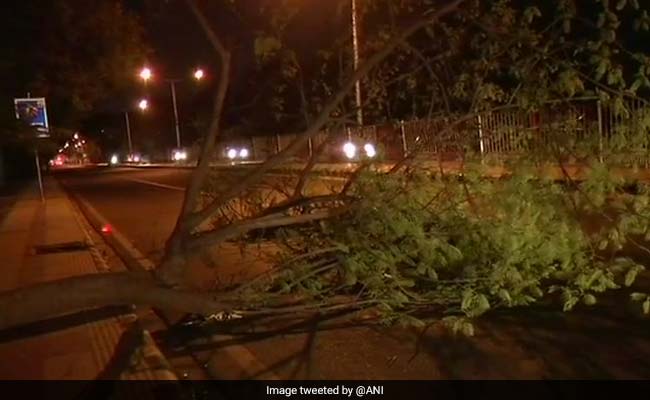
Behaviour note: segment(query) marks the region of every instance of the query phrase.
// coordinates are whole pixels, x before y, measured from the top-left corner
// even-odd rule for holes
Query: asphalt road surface
[[[557,311],[557,307],[521,311],[509,310],[491,313],[477,323],[477,335],[473,338],[450,336],[444,329],[432,328],[425,335],[403,329],[385,329],[363,326],[317,332],[313,329],[279,335],[246,339],[246,347],[271,370],[282,378],[345,379],[475,379],[605,378],[628,379],[650,378],[650,323],[625,301],[626,293],[621,293],[616,303],[603,299],[598,307],[586,308],[567,314]],[[68,189],[89,202],[114,226],[131,240],[138,249],[155,261],[160,255],[162,246],[172,230],[191,171],[179,169],[148,169],[106,168],[63,172],[58,176]],[[218,345],[207,343],[185,351],[204,352],[206,363],[212,363],[211,354]],[[236,167],[231,173],[234,180],[242,173]],[[226,371],[228,366],[216,366]]]
[[[87,201],[118,230],[122,233],[144,254],[154,260],[158,259],[162,247],[172,231],[181,206],[184,193],[190,174],[190,170],[178,169],[154,169],[100,168],[59,172],[58,176],[66,188]]]

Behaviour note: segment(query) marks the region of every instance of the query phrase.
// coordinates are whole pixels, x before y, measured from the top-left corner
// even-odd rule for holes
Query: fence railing
[[[612,148],[617,139],[635,129],[645,129],[641,124],[650,120],[650,108],[640,100],[626,100],[623,105],[624,111],[618,110],[612,104],[600,102],[597,98],[583,98],[565,102],[549,103],[536,111],[528,111],[517,108],[481,113],[471,120],[450,128],[450,122],[443,118],[402,121],[391,124],[344,128],[319,132],[297,155],[298,158],[308,159],[325,143],[323,150],[319,155],[319,161],[341,161],[343,144],[349,141],[359,145],[370,142],[378,148],[384,159],[397,161],[417,148],[418,157],[438,157],[460,153],[464,150],[471,150],[486,156],[506,157],[538,149],[560,140],[569,145],[597,138],[597,148],[593,150],[601,153]],[[226,148],[236,145],[249,147],[252,159],[263,160],[283,150],[296,138],[296,134],[277,134],[269,136],[253,136],[223,145],[221,154],[225,154]],[[650,137],[637,144],[636,151],[650,161]]]

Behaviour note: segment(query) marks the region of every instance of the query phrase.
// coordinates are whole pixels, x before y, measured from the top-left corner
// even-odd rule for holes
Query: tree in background
[[[148,51],[143,31],[137,18],[125,9],[121,1],[107,0],[92,3],[80,0],[66,0],[54,2],[20,1],[4,4],[0,22],[5,32],[0,39],[4,50],[0,71],[5,78],[1,84],[2,102],[7,105],[2,113],[4,120],[13,118],[12,97],[25,97],[28,92],[35,97],[47,97],[50,121],[53,126],[74,128],[100,100],[120,94],[134,82],[133,72],[142,62]]]

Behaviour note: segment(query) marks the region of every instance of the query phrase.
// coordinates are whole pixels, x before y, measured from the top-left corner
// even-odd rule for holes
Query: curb
[[[136,248],[131,243],[127,238],[113,227],[110,235],[100,234],[102,237],[124,263],[129,270],[141,273],[151,273],[155,267],[154,263],[145,256]],[[256,376],[259,372],[268,370],[265,364],[260,361],[248,348],[242,345],[232,345],[215,350],[237,365],[242,374],[238,375],[248,377]],[[61,185],[64,189],[69,198],[75,202],[91,226],[99,233],[103,227],[109,225],[108,220],[104,217],[90,204],[84,199],[79,196],[73,194],[66,189],[65,185]],[[264,380],[281,380],[277,375],[272,372],[264,372]],[[167,328],[169,327],[164,313],[160,312],[159,318],[164,321]],[[222,338],[235,339],[229,335],[220,335]],[[156,347],[157,350],[164,359],[161,351]],[[204,369],[199,364],[198,368]]]
[[[179,379],[173,368],[156,344],[148,330],[142,329],[141,333],[142,337],[142,343],[139,351],[133,354],[133,362],[136,362],[139,367],[140,371],[135,372],[129,371],[122,371],[123,379],[131,380],[133,379],[178,381]],[[60,189],[66,196],[75,218],[77,224],[90,245],[89,252],[100,274],[110,271],[104,256],[99,251],[96,246],[96,240],[93,238],[88,230],[92,225],[79,206],[79,203],[73,199],[60,182],[56,181]],[[105,340],[109,337],[120,334],[111,330],[111,332],[103,332],[97,335]],[[137,320],[138,316],[133,312],[121,316],[128,319],[133,318]],[[101,331],[106,328],[101,328],[99,323],[95,323],[92,329],[96,331]],[[101,348],[100,344],[95,343],[95,345]]]
[[[80,197],[73,194],[66,190],[68,195],[79,207],[91,226],[95,229],[117,254],[127,267],[130,270],[138,272],[148,272],[154,269],[154,264],[148,259],[136,248],[131,243],[127,238],[113,227],[111,227],[111,235],[101,234],[102,228],[111,226],[107,219],[102,216],[96,209],[85,200]]]

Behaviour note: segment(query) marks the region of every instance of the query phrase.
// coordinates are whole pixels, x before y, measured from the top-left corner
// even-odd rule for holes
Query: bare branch
[[[301,173],[298,180],[293,193],[292,198],[298,198],[302,196],[304,188],[308,180],[310,174],[317,162],[319,158],[324,152],[331,140],[333,135],[329,131],[325,140],[321,143],[313,153],[310,158],[307,164]]]
[[[212,28],[193,0],[185,0],[188,6],[219,56],[221,67],[219,81],[214,100],[212,118],[205,140],[197,167],[193,171],[184,198],[182,207],[173,232],[166,245],[167,249],[166,255],[156,273],[159,278],[171,285],[178,285],[183,264],[181,259],[184,246],[183,242],[194,226],[188,223],[188,218],[194,211],[200,198],[201,188],[205,182],[210,168],[210,160],[214,152],[217,136],[219,135],[222,116],[229,84],[231,55]]]
[[[309,214],[305,214],[296,216],[272,215],[256,218],[232,224],[220,229],[196,235],[189,242],[187,246],[190,250],[219,243],[229,239],[235,238],[253,230],[273,228],[301,224],[317,221],[333,217],[341,214],[346,210],[343,208],[337,208]]]
[[[181,215],[181,219],[193,212],[196,206],[201,187],[209,171],[209,165],[212,154],[213,156],[216,139],[219,134],[224,105],[229,85],[231,56],[229,52],[219,37],[211,27],[205,17],[198,8],[194,0],[186,0],[186,2],[204,32],[217,53],[220,60],[221,66],[219,82],[214,101],[212,119],[205,141],[197,168],[193,172],[185,197]],[[190,225],[185,230],[181,225],[181,231],[183,234],[188,232],[191,227]]]
[[[318,203],[331,203],[347,201],[352,199],[351,197],[336,193],[337,194],[332,194],[315,196],[290,199],[275,206],[269,208],[265,210],[264,215],[268,215],[277,214],[288,211],[293,208],[306,207]]]
[[[261,179],[266,172],[276,167],[300,150],[307,142],[309,138],[313,137],[322,129],[329,119],[331,114],[345,98],[354,87],[357,81],[365,76],[395,50],[404,40],[425,27],[434,24],[441,18],[454,11],[462,4],[465,0],[454,0],[434,13],[422,17],[416,20],[394,37],[379,51],[367,59],[345,82],[340,89],[329,101],[314,120],[309,128],[285,149],[272,157],[254,171],[248,175],[238,184],[226,191],[203,210],[188,219],[187,226],[191,229],[195,228],[211,216],[226,202],[232,198],[237,196],[248,187]]]

